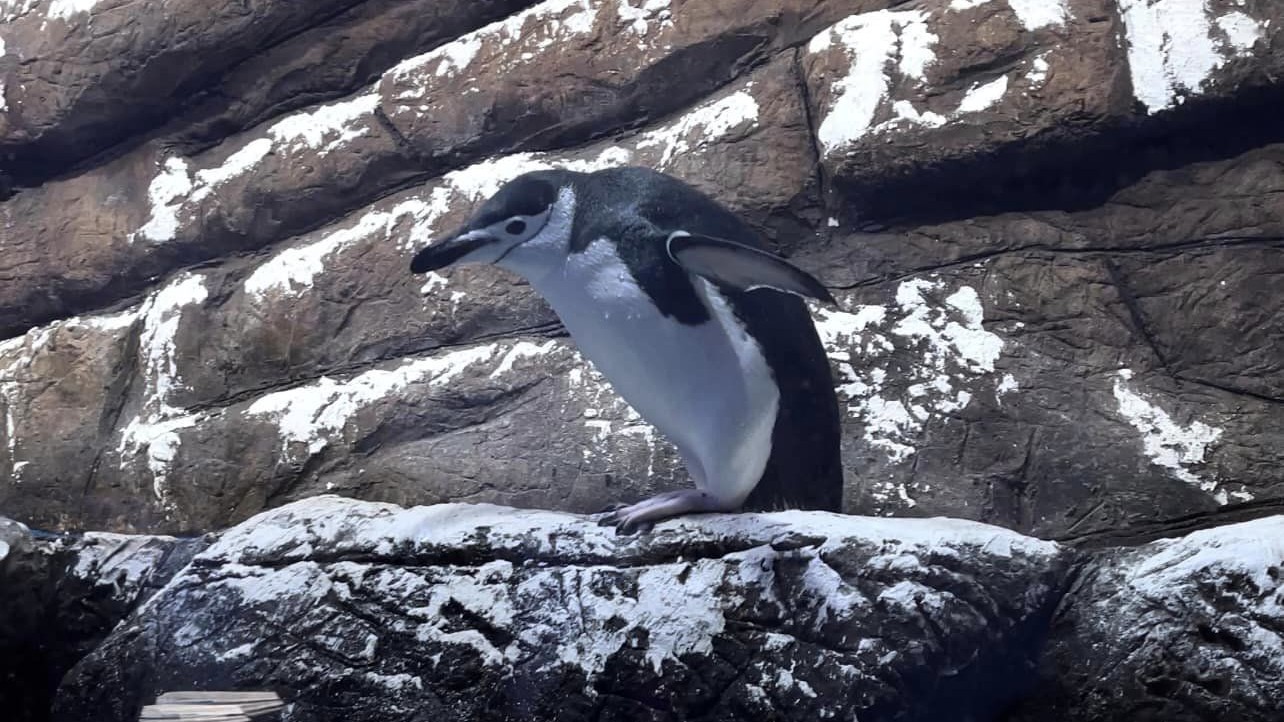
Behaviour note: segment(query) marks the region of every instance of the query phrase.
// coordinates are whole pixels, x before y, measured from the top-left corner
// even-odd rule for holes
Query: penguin
[[[678,179],[647,168],[623,166],[588,173],[545,169],[522,174],[500,187],[459,230],[415,253],[409,268],[420,274],[458,264],[493,264],[523,277],[551,306],[582,353],[638,413],[674,444],[696,488],[666,492],[633,504],[616,504],[599,521],[624,533],[649,529],[658,521],[683,514],[793,508],[841,511],[842,489],[839,412],[828,360],[803,298],[835,304],[827,289],[815,278],[771,253],[751,227],[710,197]]]

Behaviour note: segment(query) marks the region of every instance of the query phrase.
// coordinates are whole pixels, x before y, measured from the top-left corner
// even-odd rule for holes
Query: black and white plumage
[[[583,353],[629,404],[675,444],[697,488],[667,493],[611,512],[605,520],[625,531],[688,512],[798,508],[840,510],[842,491],[839,415],[827,358],[800,295],[834,301],[816,279],[766,251],[757,235],[739,218],[702,193],[672,177],[645,168],[625,167],[587,173],[553,170],[527,173],[506,184],[455,234],[417,253],[410,268],[419,274],[457,263],[491,263],[522,275],[554,309]]]

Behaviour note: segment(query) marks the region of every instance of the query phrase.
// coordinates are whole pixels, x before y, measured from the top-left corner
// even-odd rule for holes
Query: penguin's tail
[[[139,722],[250,722],[279,712],[285,706],[278,694],[269,691],[237,692],[182,691],[165,693],[159,696],[154,704],[143,707]]]

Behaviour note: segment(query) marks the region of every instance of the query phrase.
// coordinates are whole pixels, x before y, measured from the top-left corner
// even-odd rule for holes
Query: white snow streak
[[[1144,451],[1154,464],[1169,469],[1173,476],[1210,494],[1221,504],[1229,503],[1229,496],[1215,480],[1203,480],[1186,467],[1203,463],[1208,448],[1219,440],[1223,431],[1196,420],[1184,426],[1179,424],[1165,411],[1125,385],[1132,377],[1132,372],[1126,369],[1118,372],[1113,389],[1119,412],[1134,428],[1141,432]]]
[[[180,444],[178,431],[195,425],[205,417],[201,414],[191,414],[170,404],[170,396],[180,385],[176,355],[176,342],[184,308],[205,301],[208,295],[203,276],[184,274],[149,297],[140,308],[143,324],[139,345],[145,388],[142,404],[136,416],[123,428],[117,450],[122,465],[128,463],[130,458],[145,450],[147,463],[153,477],[153,493],[162,505],[169,503],[168,472]]]
[[[1215,19],[1221,34],[1214,38],[1213,22],[1207,0],[1118,0],[1125,26],[1129,65],[1134,93],[1151,114],[1167,109],[1204,90],[1214,71],[1222,67],[1228,58],[1248,53],[1264,33],[1263,24],[1240,12],[1234,10]]]
[[[967,388],[993,372],[1004,343],[1000,337],[983,328],[984,312],[977,292],[969,286],[962,286],[940,301],[931,300],[944,291],[943,282],[918,278],[900,283],[894,303],[884,306],[858,306],[851,313],[818,308],[814,311],[818,333],[840,373],[839,395],[847,404],[848,413],[865,424],[864,439],[871,445],[885,450],[891,463],[902,463],[916,452],[915,443],[930,418],[954,413],[968,406],[974,394]],[[882,491],[885,502],[897,498],[907,505],[914,505],[906,490],[890,486]]]
[[[920,11],[881,11],[850,16],[818,34],[810,41],[809,50],[813,54],[828,51],[836,42],[850,62],[846,75],[832,85],[836,98],[819,126],[817,136],[826,153],[845,147],[870,132],[877,111],[890,91],[892,81],[887,69],[894,64],[900,75],[923,81],[926,67],[936,59],[932,48],[938,38],[927,30],[927,13]]]

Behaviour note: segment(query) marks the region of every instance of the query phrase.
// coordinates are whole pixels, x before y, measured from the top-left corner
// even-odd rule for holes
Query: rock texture
[[[68,676],[57,700],[55,720],[135,720],[140,705],[171,689],[264,687],[280,690],[291,703],[285,720],[506,719],[844,719],[881,720],[986,719],[1020,693],[1070,560],[1062,547],[995,527],[943,519],[890,521],[811,512],[706,517],[663,524],[649,538],[621,537],[585,518],[560,513],[453,504],[413,509],[322,496],[269,511],[223,534]]]
[[[1179,539],[1167,539],[1132,549],[1099,552],[1070,591],[1070,603],[1059,612],[1043,665],[1044,685],[1018,720],[1060,719],[1069,721],[1158,720],[1181,722],[1188,720],[1277,720],[1284,714],[1284,517],[1278,516],[1196,532]]]
[[[50,694],[71,665],[56,708],[62,720],[130,720],[152,694],[174,688],[275,686],[295,701],[289,719],[756,719],[769,712],[781,719],[1280,720],[1282,517],[1284,484],[1284,66],[1284,6],[1270,0],[560,0],[243,2],[0,0],[0,510],[22,522],[0,526],[0,706],[22,722],[46,719]],[[407,260],[511,177],[539,167],[587,169],[642,164],[684,178],[737,210],[777,248],[832,287],[840,308],[814,309],[844,409],[845,510],[881,516],[954,516],[974,521],[886,520],[795,513],[682,520],[645,539],[619,539],[570,514],[688,483],[672,448],[611,392],[527,285],[492,268],[410,277]],[[209,531],[242,523],[192,559],[209,541],[150,535]]]
[[[42,528],[172,533],[225,527],[275,505],[329,491],[404,504],[470,500],[584,512],[687,482],[672,450],[583,363],[549,311],[524,285],[492,269],[462,269],[420,281],[405,273],[406,259],[507,179],[529,168],[644,164],[683,177],[734,207],[783,252],[834,287],[841,310],[816,310],[845,407],[846,509],[882,515],[952,514],[1057,539],[1150,539],[1176,523],[1267,513],[1282,507],[1284,296],[1284,132],[1279,124],[1282,7],[1266,0],[1097,0],[759,1],[333,2],[302,10],[272,3],[101,5],[63,0],[11,0],[0,4],[0,149],[12,194],[0,206],[0,509]]]
[[[35,533],[19,523],[0,517],[0,589],[4,589],[0,610],[0,699],[7,719],[24,722],[48,719],[52,697],[64,674],[106,637],[118,623],[163,585],[209,542],[199,539],[90,533],[78,536]]]
[[[1284,647],[1284,515],[1219,527],[1134,547],[1085,552],[978,523],[937,518],[891,520],[810,512],[705,516],[661,523],[650,537],[621,537],[573,514],[456,503],[415,509],[322,496],[267,511],[222,534],[180,571],[152,572],[169,583],[132,613],[64,679],[55,704],[55,720],[133,721],[140,706],[173,689],[273,689],[292,703],[282,720],[495,719],[792,719],[1076,721],[1172,720],[1277,720],[1284,714],[1280,685]]]

